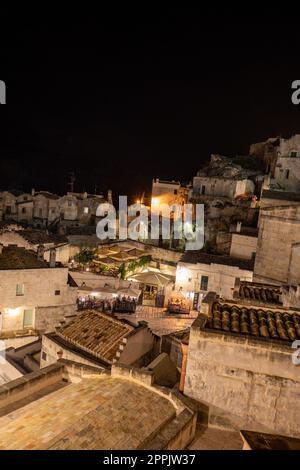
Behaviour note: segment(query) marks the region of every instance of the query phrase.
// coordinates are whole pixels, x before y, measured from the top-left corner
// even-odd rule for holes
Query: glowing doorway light
[[[188,279],[188,272],[187,268],[183,267],[179,267],[178,269],[177,267],[176,278],[177,282],[186,282]]]

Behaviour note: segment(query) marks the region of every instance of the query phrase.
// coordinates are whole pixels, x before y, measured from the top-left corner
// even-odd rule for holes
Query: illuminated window
[[[21,296],[24,295],[24,284],[17,284],[16,287],[16,294],[17,296]]]
[[[25,311],[24,309],[23,322],[23,326],[24,328],[33,326],[33,310],[31,309],[26,309]]]
[[[84,213],[87,214],[88,214],[89,210],[89,208],[88,207],[84,207]]]
[[[200,289],[206,291],[207,291],[208,287],[208,276],[201,276],[201,284]]]

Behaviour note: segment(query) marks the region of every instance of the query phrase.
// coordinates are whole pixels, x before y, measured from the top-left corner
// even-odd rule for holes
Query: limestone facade
[[[28,329],[46,331],[53,329],[59,320],[62,320],[66,314],[74,313],[76,307],[77,289],[73,288],[68,285],[68,268],[59,268],[18,269],[0,270],[0,326],[0,334],[4,336],[7,332],[28,330]]]
[[[278,284],[285,284],[296,285],[300,283],[300,205],[265,208],[260,211],[259,228],[259,232],[253,279],[258,282],[264,282]]]
[[[235,334],[206,328],[207,315],[201,315],[191,327],[188,351],[188,356],[184,391],[186,395],[203,403],[209,407],[209,423],[216,426],[265,431],[300,437],[300,412],[297,404],[300,391],[300,366],[293,365],[291,343],[282,341],[267,340],[263,338],[254,338],[248,335]]]

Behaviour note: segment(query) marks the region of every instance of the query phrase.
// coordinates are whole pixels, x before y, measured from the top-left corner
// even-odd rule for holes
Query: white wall
[[[247,281],[252,281],[253,275],[252,271],[243,270],[238,267],[232,266],[213,264],[200,264],[202,263],[192,264],[179,262],[177,266],[176,277],[176,288],[178,289],[182,288],[183,293],[188,293],[201,292],[200,286],[201,280],[201,276],[208,276],[208,287],[206,292],[212,291],[225,298],[232,298],[236,278]]]

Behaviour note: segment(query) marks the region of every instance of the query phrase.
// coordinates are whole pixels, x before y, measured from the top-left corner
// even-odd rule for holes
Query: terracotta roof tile
[[[277,339],[290,342],[300,338],[300,314],[295,312],[291,312],[263,310],[258,308],[249,308],[241,305],[227,304],[223,304],[218,301],[213,304],[211,313],[209,316],[205,327],[226,332],[230,332],[245,335],[249,335],[260,338],[269,339]]]
[[[73,320],[65,326],[56,329],[58,337],[59,336],[85,351],[105,361],[112,362],[122,342],[134,329],[134,327],[122,321],[100,312],[89,310],[79,315]]]
[[[282,292],[280,287],[268,285],[251,283],[245,282],[241,282],[238,294],[239,298],[247,300],[260,302],[264,303],[281,305],[281,294]]]

